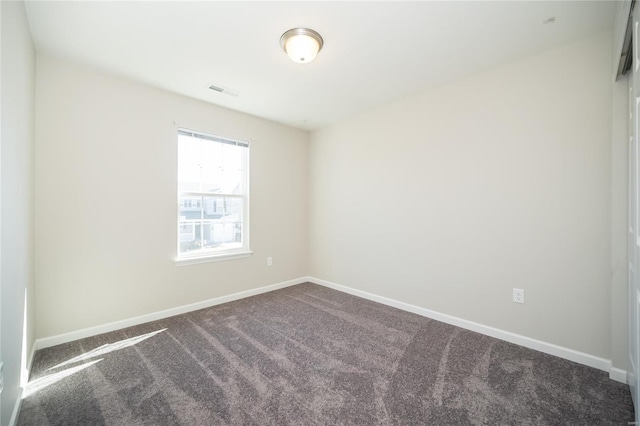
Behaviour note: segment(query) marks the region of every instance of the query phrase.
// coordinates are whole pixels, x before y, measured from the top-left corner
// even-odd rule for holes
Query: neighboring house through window
[[[184,260],[202,258],[220,258],[235,255],[249,254],[249,146],[247,142],[238,141],[185,129],[178,129],[178,260]]]

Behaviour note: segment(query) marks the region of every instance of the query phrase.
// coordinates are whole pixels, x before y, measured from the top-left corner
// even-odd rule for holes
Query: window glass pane
[[[222,174],[221,185],[221,192],[228,194],[240,194],[243,192],[242,183],[242,172],[238,170],[232,169],[224,169]]]
[[[212,223],[212,236],[213,240],[218,247],[230,248],[241,247],[242,243],[242,224],[235,222],[227,222],[223,220],[219,220]]]
[[[228,144],[211,142],[205,140],[203,143],[202,182],[202,188],[201,192],[210,193],[217,193],[240,194],[243,192],[243,163],[245,162],[246,148],[243,148]]]
[[[202,197],[194,196],[179,196],[179,213],[181,220],[198,220],[202,219]]]
[[[211,193],[217,193],[221,192],[222,168],[222,155],[223,149],[222,147],[224,144],[217,142],[202,140],[202,162],[203,166],[202,177],[202,192]]]
[[[210,220],[218,219],[222,218],[225,214],[226,209],[225,206],[225,197],[213,197],[204,196],[203,199],[203,218]]]
[[[180,220],[180,242],[187,242],[195,240],[195,229],[192,221]]]
[[[246,149],[235,145],[225,144],[223,145],[222,160],[222,167],[226,170],[241,170],[244,168],[243,159]]]
[[[225,200],[225,215],[224,217],[227,222],[243,222],[243,201],[241,198],[237,198],[227,197]]]
[[[222,169],[219,167],[203,167],[202,174],[202,192],[207,193],[220,193],[222,188],[222,182],[223,178]]]
[[[202,248],[210,250],[217,250],[241,247],[242,239],[242,223],[228,222],[223,219],[216,220],[204,221],[202,231]]]
[[[243,183],[243,179],[246,174],[246,159],[247,149],[242,147],[226,144],[223,148],[222,166],[223,172],[223,192],[233,194],[241,194],[244,192]]]
[[[201,142],[197,139],[179,135],[178,148],[178,188],[179,192],[200,192],[201,170]]]
[[[202,224],[200,221],[186,220],[181,220],[180,225],[180,253],[185,253],[201,249],[202,243],[201,244]]]
[[[242,198],[215,196],[204,196],[200,197],[192,196],[182,196],[180,199],[180,215],[190,219],[219,219],[226,217],[225,221],[235,221],[242,220],[243,206],[243,202]]]

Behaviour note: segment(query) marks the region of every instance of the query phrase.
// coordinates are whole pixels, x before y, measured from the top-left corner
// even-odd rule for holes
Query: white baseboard
[[[627,371],[615,367],[611,367],[609,371],[609,376],[612,380],[626,384],[628,383],[627,380]]]
[[[608,372],[610,378],[623,383],[627,383],[625,370],[612,367],[611,360],[606,359],[521,335],[460,318],[392,299],[313,277],[307,277],[307,281],[383,304],[469,330],[545,353]]]
[[[37,339],[35,343],[36,349],[41,349],[117,330],[193,311],[249,297],[306,282],[308,278],[304,277],[249,290],[231,294],[169,309],[109,323],[79,330],[54,336]]]
[[[403,310],[509,342],[608,372],[611,379],[627,384],[627,372],[612,366],[611,360],[606,359],[521,335],[420,307],[324,280],[308,276],[300,278],[198,302],[115,322],[36,340],[33,351],[121,329],[229,302],[299,284],[306,282],[310,282]],[[33,360],[32,351],[29,367]]]

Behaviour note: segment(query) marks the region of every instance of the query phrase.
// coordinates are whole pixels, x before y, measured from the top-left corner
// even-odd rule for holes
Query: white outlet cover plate
[[[513,288],[513,302],[518,303],[524,304],[524,290],[522,289]]]

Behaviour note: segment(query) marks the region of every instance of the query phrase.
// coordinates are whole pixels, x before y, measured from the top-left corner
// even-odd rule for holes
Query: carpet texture
[[[608,424],[625,425],[635,419],[628,386],[610,380],[605,372],[313,284],[306,283],[273,292],[37,351],[18,425],[438,425],[603,425]]]

